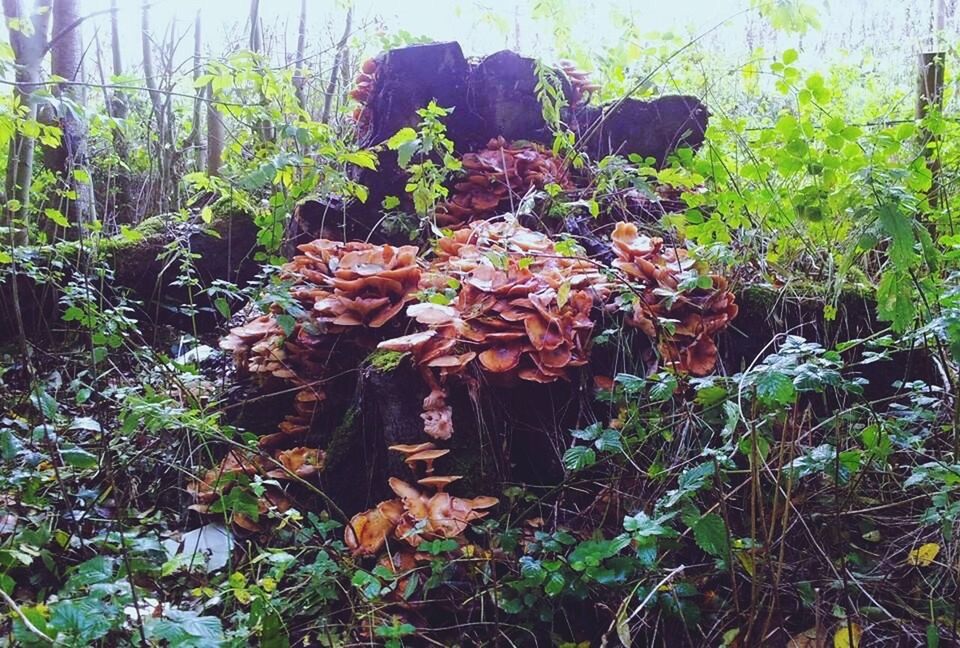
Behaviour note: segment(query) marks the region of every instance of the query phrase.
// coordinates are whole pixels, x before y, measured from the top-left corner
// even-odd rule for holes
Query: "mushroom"
[[[403,506],[399,500],[387,500],[376,507],[357,514],[352,517],[344,532],[344,542],[354,555],[373,555],[379,552],[386,542],[387,536],[393,532],[403,512]]]
[[[429,487],[435,488],[437,492],[442,492],[447,485],[463,478],[459,475],[454,475],[450,476],[435,476],[425,477],[418,480],[418,484]]]
[[[450,453],[450,449],[438,449],[434,448],[424,450],[407,456],[405,462],[411,469],[415,469],[416,462],[423,462],[425,467],[425,471],[427,475],[432,474],[434,469],[433,462],[437,459]]]
[[[402,444],[392,445],[388,447],[389,450],[399,452],[409,457],[411,455],[437,448],[431,441],[418,444]]]

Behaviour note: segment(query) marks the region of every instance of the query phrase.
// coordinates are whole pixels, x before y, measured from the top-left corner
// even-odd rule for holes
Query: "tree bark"
[[[113,203],[116,222],[127,223],[133,222],[133,207],[131,197],[131,182],[128,170],[129,146],[122,128],[119,123],[126,119],[128,113],[127,96],[120,90],[113,90],[106,99],[108,113],[117,123],[112,129],[112,136],[116,155],[121,163],[116,170],[116,191]],[[119,30],[117,0],[111,0],[111,45],[112,73],[114,77],[122,77],[123,71]]]
[[[298,26],[298,38],[295,59],[295,73],[293,79],[297,99],[300,107],[305,111],[307,111],[306,97],[305,92],[305,68],[304,63],[306,39],[307,0],[301,0],[301,5]]]
[[[252,52],[261,53],[263,48],[262,38],[262,30],[259,15],[259,0],[251,0],[249,16],[250,24],[249,48]]]
[[[337,79],[341,66],[341,62],[344,56],[352,26],[352,5],[347,9],[344,32],[338,44],[330,74],[330,79],[325,92],[323,111],[321,121],[324,123],[329,123],[330,115],[333,104],[333,99],[337,86]]]
[[[19,0],[3,0],[3,8],[8,25],[12,22],[21,24],[20,29],[10,29],[10,44],[13,50],[16,64],[16,71],[14,91],[14,103],[27,108],[24,118],[29,121],[37,119],[37,109],[32,97],[40,82],[42,60],[45,52],[52,0],[38,0],[29,18],[31,25],[29,30],[22,28],[28,17],[23,11]],[[25,220],[28,215],[36,138],[17,132],[10,143],[6,173],[5,192],[7,200],[15,200],[20,204],[17,210],[6,208],[4,214],[4,224],[11,228],[12,243],[18,245],[27,243],[28,232]],[[24,221],[21,225],[17,226],[16,220]]]
[[[62,132],[60,147],[45,149],[44,154],[45,166],[57,175],[60,192],[59,210],[71,224],[78,227],[83,223],[96,220],[96,209],[92,180],[88,167],[87,128],[79,109],[82,102],[82,94],[78,82],[83,64],[80,25],[82,21],[80,0],[55,0],[53,7],[53,35],[49,44],[52,74],[66,81],[53,86],[53,93],[62,101],[56,115],[48,115],[48,120],[59,125]],[[51,221],[47,227],[52,233],[56,227]]]
[[[150,32],[149,3],[145,1],[142,6],[141,15],[141,41],[145,82],[151,102],[153,116],[156,126],[156,142],[153,147],[153,159],[159,160],[159,181],[156,191],[156,202],[159,211],[166,211],[170,202],[168,198],[172,193],[172,173],[174,149],[172,134],[172,125],[169,120],[168,105],[159,89],[158,76],[154,63]]]
[[[207,140],[206,163],[206,171],[209,176],[219,176],[222,163],[225,135],[225,128],[222,116],[217,107],[212,87],[208,86],[207,91]]]
[[[184,145],[194,148],[195,169],[203,169],[203,141],[201,131],[202,107],[205,90],[199,87],[194,101],[191,131]],[[202,74],[202,56],[201,10],[198,9],[195,16],[194,31],[193,78],[195,82]]]

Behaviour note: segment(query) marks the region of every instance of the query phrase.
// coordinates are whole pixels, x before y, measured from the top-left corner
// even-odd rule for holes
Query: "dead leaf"
[[[834,648],[859,648],[861,639],[863,632],[859,625],[855,623],[841,625],[836,631],[833,638],[833,644]]]
[[[910,551],[907,557],[907,565],[925,567],[930,565],[934,561],[940,550],[940,546],[936,543],[925,543],[918,548]]]

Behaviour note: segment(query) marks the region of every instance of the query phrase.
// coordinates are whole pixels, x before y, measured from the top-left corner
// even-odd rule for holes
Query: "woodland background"
[[[97,0],[3,0],[7,32],[0,54],[0,158],[5,161],[0,272],[0,645],[227,645],[668,645],[779,646],[958,645],[960,485],[960,287],[957,8],[955,0],[821,3],[796,0],[651,3],[380,3],[349,2],[151,3]],[[561,256],[577,257],[594,234],[606,241],[629,191],[659,208],[654,217],[627,212],[646,234],[676,242],[731,286],[741,314],[719,338],[717,372],[701,378],[634,360],[635,338],[617,321],[593,329],[594,355],[618,359],[602,390],[580,381],[529,393],[483,385],[483,399],[457,407],[475,425],[478,458],[490,447],[513,449],[510,465],[492,476],[473,466],[469,487],[500,501],[456,540],[429,540],[411,566],[364,556],[349,547],[350,518],[382,497],[388,471],[407,469],[355,454],[337,465],[307,465],[296,478],[243,464],[291,403],[268,398],[217,346],[226,332],[263,311],[286,314],[290,298],[280,267],[293,255],[299,204],[365,204],[369,188],[358,180],[387,151],[416,140],[409,195],[365,207],[384,219],[373,229],[430,257],[444,233],[435,216],[458,172],[441,110],[427,110],[407,140],[371,142],[358,135],[352,86],[368,58],[423,42],[456,40],[474,58],[506,48],[542,60],[539,96],[552,135],[545,148],[580,161],[578,191],[532,195]],[[703,145],[656,164],[635,156],[582,157],[561,118],[563,104],[542,79],[563,58],[591,75],[591,104],[683,94],[700,98],[712,115]],[[388,417],[376,401],[406,402],[410,368],[403,356],[358,355],[323,422],[319,444],[328,450],[380,434]],[[218,485],[218,504],[198,514],[195,484],[237,454],[229,488]],[[281,487],[292,499],[280,507],[270,493]],[[494,402],[508,414],[485,425]],[[574,216],[596,226],[566,231]],[[567,406],[585,400],[588,418]]]

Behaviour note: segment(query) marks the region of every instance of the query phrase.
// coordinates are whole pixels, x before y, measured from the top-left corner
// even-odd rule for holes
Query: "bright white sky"
[[[528,18],[539,1],[495,0],[357,0],[354,22],[376,32],[378,26],[392,32],[402,30],[440,40],[460,40],[467,55],[480,55],[515,45],[514,26],[520,24],[520,48],[531,54],[549,54],[543,50],[554,38],[537,33],[540,28]],[[570,0],[569,6],[574,7],[573,37],[588,49],[606,44],[620,36],[622,26],[631,20],[645,31],[676,31],[686,34],[699,34],[730,18],[725,25],[710,36],[710,46],[747,52],[746,31],[757,23],[755,11],[749,11],[750,0]],[[855,49],[861,46],[920,49],[919,35],[930,22],[932,0],[806,0],[820,11],[823,28],[800,39],[794,36],[786,45],[829,52],[835,45]],[[249,4],[247,0],[156,0],[152,7],[154,31],[159,31],[175,17],[185,31],[198,8],[203,12],[207,43],[212,53],[221,49],[227,34],[240,34],[245,28]],[[336,0],[308,0],[310,43],[318,49],[328,46],[342,28],[344,2]],[[261,0],[261,15],[268,34],[286,38],[286,44],[277,43],[279,51],[294,49],[300,0]],[[129,61],[139,61],[139,0],[118,0]],[[88,11],[109,8],[110,0],[85,0],[84,9]],[[108,29],[106,15],[85,28],[88,37],[99,24],[102,31]],[[902,39],[899,43],[885,42],[886,35]],[[182,43],[186,55],[191,45],[189,37]]]

